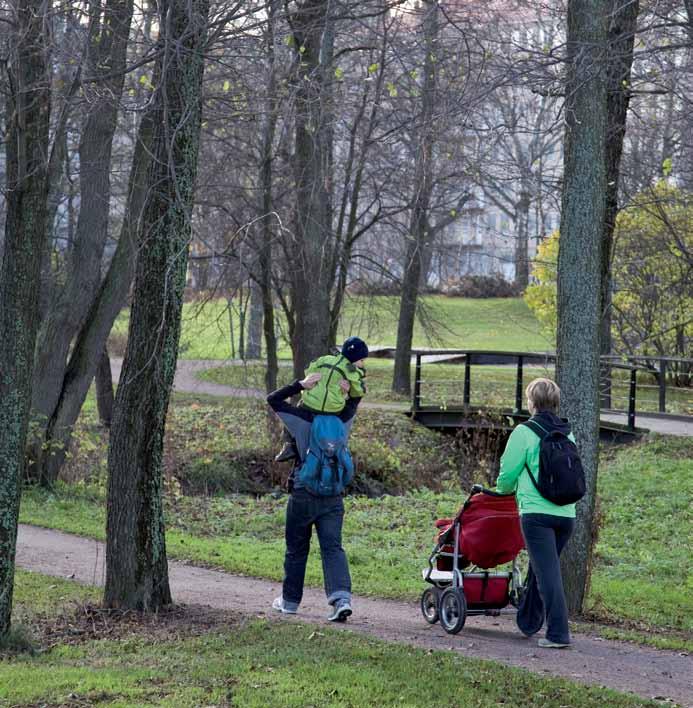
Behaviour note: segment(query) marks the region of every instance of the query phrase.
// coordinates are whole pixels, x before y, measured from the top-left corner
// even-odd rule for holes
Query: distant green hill
[[[414,345],[462,348],[478,348],[517,351],[545,351],[554,349],[554,343],[540,333],[540,325],[522,299],[472,299],[429,296],[422,299],[422,316],[427,325],[426,330],[418,320],[415,328]],[[225,359],[231,357],[231,320],[233,323],[235,340],[238,341],[238,317],[236,313],[230,318],[226,300],[218,299],[204,303],[187,303],[184,308],[180,356],[189,359]],[[340,339],[350,335],[359,335],[372,346],[395,346],[399,299],[394,297],[380,296],[368,298],[360,296],[349,299],[345,307],[340,328]],[[111,342],[112,355],[122,355],[127,328],[128,312],[124,311],[119,318]],[[289,358],[291,353],[283,337],[280,342],[280,357]],[[278,325],[282,333],[286,334],[285,320],[280,317]]]

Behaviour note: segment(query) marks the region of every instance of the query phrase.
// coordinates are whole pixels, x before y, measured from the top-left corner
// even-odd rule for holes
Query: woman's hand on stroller
[[[471,489],[470,494],[472,495],[480,493],[486,494],[494,496],[512,496],[513,493],[508,494],[504,494],[499,492],[494,489],[486,488],[480,484],[474,484]]]

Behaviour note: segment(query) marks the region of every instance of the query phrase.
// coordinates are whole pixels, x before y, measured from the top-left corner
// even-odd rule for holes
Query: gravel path
[[[577,682],[603,686],[649,698],[667,699],[680,705],[693,707],[693,657],[686,654],[652,649],[580,635],[574,636],[574,648],[562,651],[540,650],[533,640],[524,639],[515,628],[512,616],[492,617],[470,617],[460,635],[447,636],[439,625],[430,626],[425,623],[416,604],[356,596],[354,600],[355,614],[342,629],[425,648],[456,651],[467,656],[493,660],[539,673],[558,675]],[[203,605],[286,621],[296,620],[273,613],[268,608],[280,591],[280,583],[200,568],[178,562],[169,562],[171,588],[175,602]],[[23,568],[88,584],[102,585],[105,577],[105,547],[99,542],[51,530],[21,524],[18,539],[17,564]],[[327,607],[322,591],[308,588],[298,620],[324,626]]]

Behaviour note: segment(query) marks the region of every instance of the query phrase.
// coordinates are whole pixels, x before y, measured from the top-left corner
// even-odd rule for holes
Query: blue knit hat
[[[341,354],[351,362],[353,363],[369,356],[369,348],[364,341],[358,337],[354,336],[348,338],[344,343],[341,350]]]

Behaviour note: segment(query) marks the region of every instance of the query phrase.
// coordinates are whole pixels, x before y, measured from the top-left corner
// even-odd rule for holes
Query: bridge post
[[[636,378],[637,370],[634,366],[630,371],[629,401],[628,408],[628,430],[634,430],[635,426],[635,414],[636,392]]]
[[[515,401],[515,411],[518,412],[522,411],[523,377],[523,356],[518,356]]]
[[[414,393],[412,405],[412,410],[415,411],[419,410],[421,405],[421,354],[417,352],[416,357],[415,370]]]
[[[666,413],[666,361],[662,358],[660,362],[659,373],[659,412]]]
[[[465,355],[464,387],[463,390],[463,405],[467,408],[470,404],[470,384],[471,354],[467,352]]]

